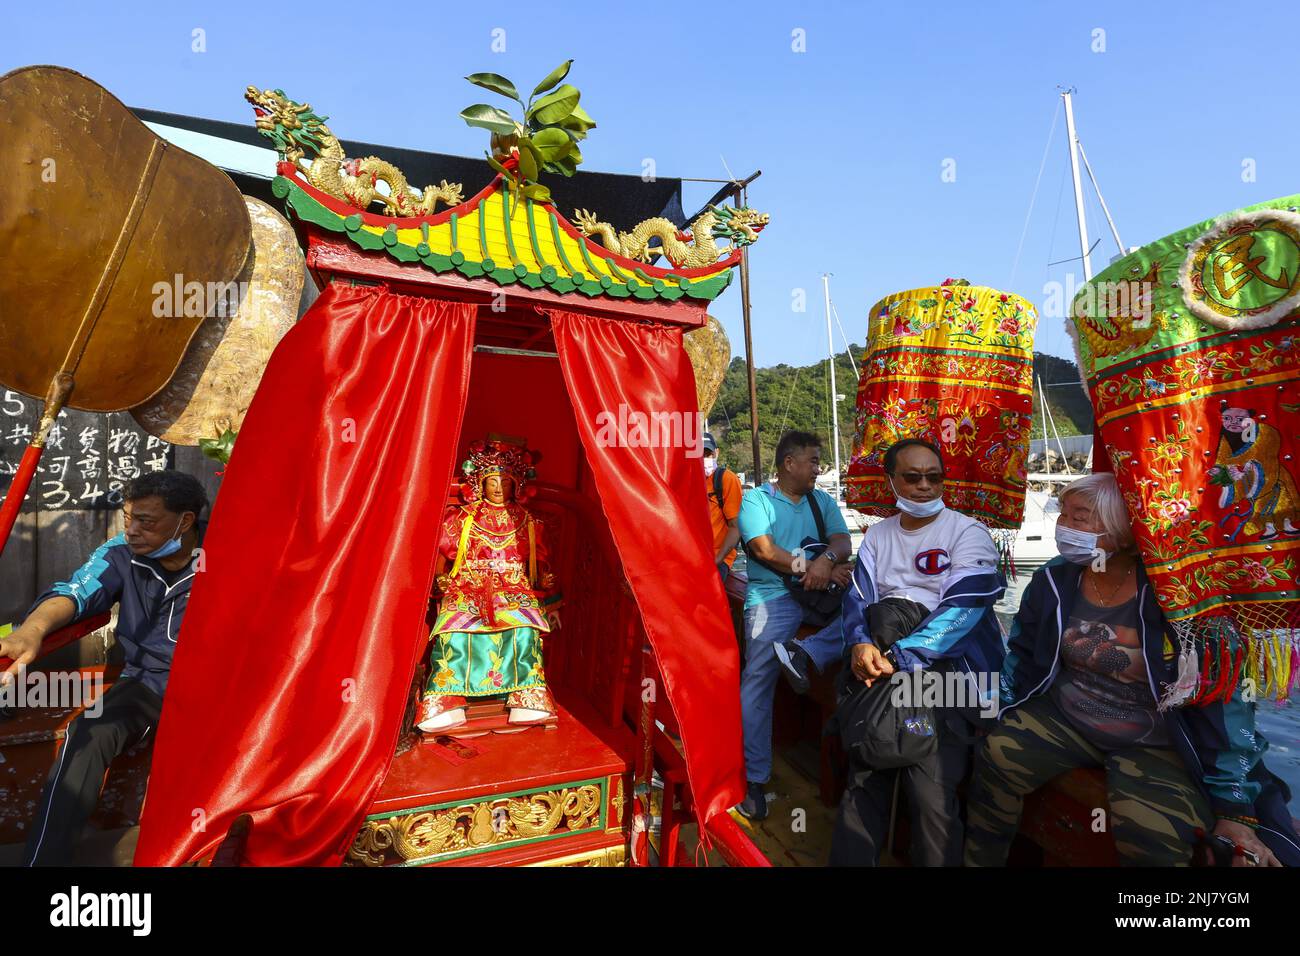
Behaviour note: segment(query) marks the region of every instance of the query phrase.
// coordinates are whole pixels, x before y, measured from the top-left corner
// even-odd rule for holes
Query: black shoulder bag
[[[724,510],[723,502],[724,498],[723,485],[723,477],[726,470],[726,465],[719,464],[714,471],[712,478],[712,493],[720,511]]]
[[[807,590],[794,575],[783,572],[758,558],[747,549],[748,558],[767,568],[779,576],[792,597],[802,606],[804,623],[818,628],[826,626],[839,614],[846,589],[832,582],[826,590]],[[829,548],[825,523],[815,492],[810,492],[808,497],[816,525],[819,540],[805,537],[800,546],[803,550],[816,551],[813,560],[819,559],[821,554]]]
[[[937,751],[941,715],[920,700],[920,682],[915,674],[895,674],[892,678],[880,677],[869,688],[845,666],[837,679],[837,708],[823,733],[838,735],[855,773],[916,765]],[[883,653],[898,639],[914,630],[928,614],[920,605],[889,606],[891,601],[871,605],[867,610],[868,621],[874,641]],[[913,682],[906,687],[900,685],[899,680]],[[895,689],[900,691],[900,700],[895,700]]]

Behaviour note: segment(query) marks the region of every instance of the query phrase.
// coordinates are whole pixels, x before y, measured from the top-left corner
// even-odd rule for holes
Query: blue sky
[[[1294,3],[917,3],[583,4],[398,4],[315,2],[310,4],[53,2],[8,4],[0,37],[0,69],[49,62],[83,71],[131,105],[249,123],[244,86],[279,87],[331,117],[331,128],[347,138],[470,155],[482,153],[487,133],[465,127],[457,112],[483,96],[461,78],[469,72],[494,70],[527,89],[564,58],[576,58],[571,77],[598,126],[584,145],[585,168],[637,174],[651,157],[662,176],[720,177],[763,169],[749,200],[773,218],[752,253],[754,336],[758,364],[812,362],[826,355],[820,275],[830,271],[834,301],[851,340],[863,341],[869,306],[891,292],[962,276],[1044,302],[1044,285],[1079,267],[1047,263],[1078,255],[1062,116],[1059,120],[1014,278],[1013,265],[1061,84],[1075,86],[1078,130],[1126,245],[1137,246],[1219,212],[1300,191],[1300,126],[1293,118],[1293,58],[1276,44],[1300,23]],[[737,282],[713,307],[741,353],[740,297]],[[1040,352],[1071,354],[1061,318],[1044,316],[1037,335]],[[1116,251],[1094,200],[1089,204],[1096,270]],[[693,211],[713,187],[688,185],[685,205]],[[192,52],[193,30],[203,29],[206,52]],[[504,30],[505,52],[491,49],[497,29]],[[806,312],[793,310],[799,288],[806,291]],[[1243,162],[1253,161],[1254,181],[1243,181]]]

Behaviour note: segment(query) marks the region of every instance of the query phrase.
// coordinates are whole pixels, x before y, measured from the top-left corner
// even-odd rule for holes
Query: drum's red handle
[[[18,515],[44,449],[40,446],[29,444],[11,481],[4,500],[0,505],[0,554],[2,554]]]
[[[43,414],[31,438],[10,484],[4,500],[0,505],[0,555],[4,550],[43,452],[48,437],[58,416],[67,403],[75,385],[72,373],[61,370],[53,376],[46,394]]]
[[[51,653],[76,641],[95,630],[108,624],[110,617],[109,611],[98,615],[70,624],[48,635],[43,641],[38,658]],[[14,661],[10,658],[0,656],[0,673],[4,672]]]

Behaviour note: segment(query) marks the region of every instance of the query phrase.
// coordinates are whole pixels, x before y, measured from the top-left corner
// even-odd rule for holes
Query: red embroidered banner
[[[1297,488],[1300,442],[1300,217],[1293,212],[1300,197],[1288,197],[1196,225],[1136,251],[1101,273],[1075,300],[1072,309],[1080,366],[1087,378],[1100,433],[1134,520],[1134,529],[1161,606],[1207,681],[1221,669],[1256,679],[1257,693],[1283,697],[1300,669],[1295,643],[1300,617],[1297,565],[1300,561],[1300,493]],[[1198,693],[1190,683],[1179,694]]]

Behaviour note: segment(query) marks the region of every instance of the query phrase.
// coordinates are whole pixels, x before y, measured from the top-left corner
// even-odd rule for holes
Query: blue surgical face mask
[[[181,549],[181,537],[183,536],[180,530],[180,525],[183,520],[183,514],[180,520],[179,518],[175,537],[171,538],[161,546],[155,550],[144,555],[146,557],[156,559],[164,558],[174,554]]]
[[[1056,544],[1060,554],[1073,563],[1084,565],[1088,564],[1103,554],[1107,560],[1114,555],[1114,551],[1102,551],[1098,546],[1099,534],[1082,531],[1067,526],[1058,522],[1055,529]]]
[[[890,478],[890,486],[895,495],[897,507],[904,513],[917,518],[925,518],[932,517],[940,513],[945,507],[945,503],[941,497],[924,502],[919,502],[906,498],[898,492]]]

